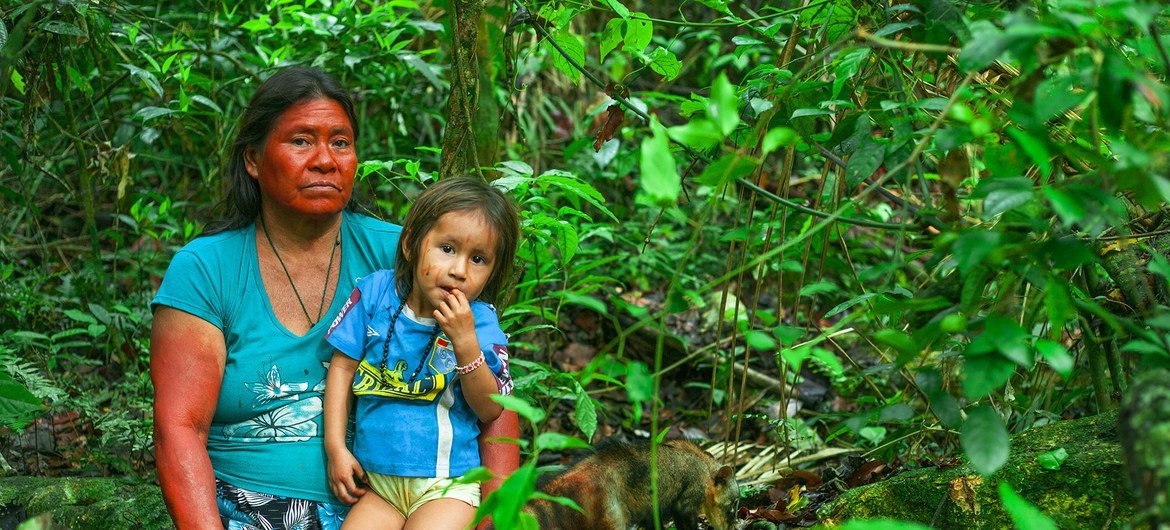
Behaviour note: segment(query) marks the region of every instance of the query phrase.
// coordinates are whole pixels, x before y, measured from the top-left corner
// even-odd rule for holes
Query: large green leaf
[[[603,61],[608,54],[613,50],[622,42],[623,36],[622,29],[626,22],[619,18],[613,18],[608,21],[601,35],[599,43],[599,60]]]
[[[965,275],[981,263],[994,250],[998,247],[1001,236],[998,232],[979,230],[973,230],[964,233],[955,240],[952,250],[960,272]]]
[[[965,71],[979,70],[991,65],[1009,46],[1012,39],[990,21],[981,20],[972,23],[970,28],[971,36],[960,52],[958,59],[960,68]]]
[[[960,440],[966,454],[972,465],[981,475],[989,476],[1002,467],[1009,457],[1009,439],[1007,431],[998,413],[988,405],[981,405],[968,411],[966,420],[963,425]]]
[[[581,72],[570,63],[566,56],[572,59],[579,65],[585,65],[585,47],[581,37],[573,34],[567,30],[563,30],[552,35],[552,40],[566,53],[563,55],[551,46],[548,51],[552,59],[553,65],[576,83],[581,79]]]
[[[11,427],[18,431],[24,428],[43,407],[42,403],[23,385],[12,378],[7,372],[0,370],[0,425]]]
[[[728,79],[725,73],[720,73],[712,86],[712,94],[709,111],[719,127],[723,135],[729,135],[734,131],[739,122],[739,113],[735,88]]]
[[[626,21],[623,50],[636,54],[642,53],[650,42],[653,34],[653,23],[645,13],[639,12],[629,14],[631,15]]]
[[[650,126],[652,135],[643,139],[640,152],[641,188],[656,204],[662,207],[669,207],[675,205],[681,192],[681,182],[674,158],[670,150],[670,143],[665,130],[655,117],[652,117]]]
[[[997,355],[974,355],[965,357],[963,368],[963,385],[964,395],[970,400],[977,400],[998,389],[1009,380],[1016,368],[1015,364]]]

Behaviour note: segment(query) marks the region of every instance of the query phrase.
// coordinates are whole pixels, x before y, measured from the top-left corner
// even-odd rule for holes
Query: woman
[[[177,252],[152,303],[151,375],[155,390],[154,436],[158,476],[169,511],[178,528],[242,528],[246,525],[283,527],[328,528],[337,526],[347,509],[330,493],[325,475],[322,420],[322,393],[331,347],[322,339],[329,325],[321,316],[338,314],[359,277],[392,266],[400,227],[347,211],[357,166],[355,144],[358,126],[351,99],[333,78],[315,69],[293,68],[277,73],[260,86],[244,114],[228,167],[229,186],[225,220]],[[513,445],[482,442],[490,437],[519,435],[515,414],[506,414],[484,429],[480,445],[484,463],[503,476],[518,467],[518,449]],[[485,484],[485,495],[499,484]]]

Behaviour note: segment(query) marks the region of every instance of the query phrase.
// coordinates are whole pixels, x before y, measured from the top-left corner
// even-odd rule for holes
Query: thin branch
[[[873,45],[884,48],[898,49],[908,51],[933,53],[956,54],[961,50],[950,46],[898,41],[877,36],[863,28],[859,28],[856,33],[857,38],[868,42]]]

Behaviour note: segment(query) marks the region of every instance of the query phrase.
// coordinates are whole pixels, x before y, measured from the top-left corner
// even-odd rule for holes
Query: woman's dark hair
[[[443,179],[426,189],[415,201],[406,217],[396,255],[395,268],[395,284],[400,296],[404,299],[413,286],[414,274],[421,251],[422,240],[443,214],[459,211],[474,211],[480,213],[497,237],[497,245],[492,273],[478,299],[492,303],[498,303],[497,298],[505,280],[511,277],[520,232],[518,215],[515,205],[502,191],[477,177],[459,176]],[[405,255],[409,246],[410,259]]]
[[[249,147],[259,149],[263,144],[279,116],[291,106],[301,101],[324,98],[335,101],[342,106],[350,121],[356,143],[359,126],[352,99],[335,78],[316,68],[292,67],[277,72],[262,83],[253,96],[240,120],[238,133],[233,143],[225,175],[229,186],[221,207],[223,212],[220,221],[205,231],[204,235],[240,228],[253,222],[258,214],[261,202],[259,184],[246,170],[245,153]]]

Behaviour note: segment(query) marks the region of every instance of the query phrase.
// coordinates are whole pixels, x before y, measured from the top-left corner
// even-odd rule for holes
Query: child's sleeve
[[[357,285],[350,295],[348,299],[334,319],[325,337],[326,341],[340,352],[349,357],[360,361],[363,357],[364,351],[365,331],[371,318],[372,312],[367,309],[371,292],[369,276],[358,281]]]
[[[485,303],[477,303],[472,306],[476,321],[476,333],[485,359],[485,363],[496,379],[499,394],[510,395],[513,390],[513,383],[509,369],[509,356],[507,346],[507,336],[502,332],[494,307]]]

